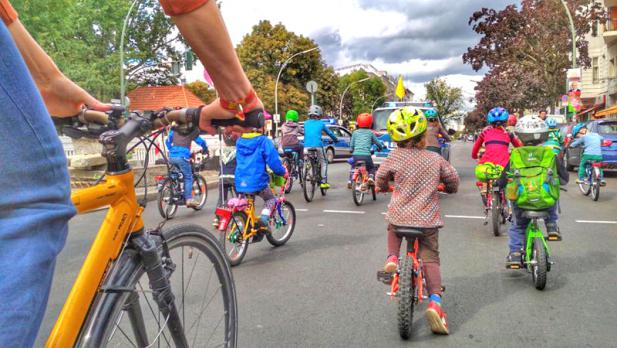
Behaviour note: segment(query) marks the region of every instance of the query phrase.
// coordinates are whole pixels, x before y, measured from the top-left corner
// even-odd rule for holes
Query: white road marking
[[[310,210],[303,208],[296,208],[295,210],[299,212],[307,212]]]
[[[324,213],[332,213],[349,214],[365,214],[365,211],[354,211],[336,210],[323,210]]]
[[[387,213],[386,212],[382,212],[381,215],[386,215]]]
[[[457,215],[445,215],[446,218],[451,218],[468,219],[485,219],[485,217],[483,216],[475,216]]]
[[[617,224],[617,221],[602,221],[584,220],[574,220],[578,223],[596,224]]]

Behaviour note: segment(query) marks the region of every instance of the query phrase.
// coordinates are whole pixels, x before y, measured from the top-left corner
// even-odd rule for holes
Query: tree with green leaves
[[[101,100],[108,100],[119,96],[120,76],[120,59],[119,55],[120,39],[124,19],[128,12],[131,2],[126,0],[47,0],[43,1],[11,0],[20,14],[20,19],[31,34],[69,78]],[[138,11],[133,11],[126,34],[125,49],[125,64],[129,86],[174,84],[178,82],[177,77],[172,74],[170,62],[181,60],[180,53],[184,48],[178,44],[179,37],[170,18],[165,16],[157,0],[145,0],[140,3]]]
[[[318,46],[312,39],[290,32],[281,24],[272,25],[269,21],[263,20],[253,27],[252,32],[246,35],[237,47],[237,52],[244,69],[265,106],[267,110],[274,111],[274,94],[276,78],[285,61],[295,54]],[[327,113],[336,110],[338,100],[337,96],[338,78],[333,69],[325,64],[319,50],[315,50],[292,59],[283,69],[279,80],[278,93],[279,113],[283,114],[287,110],[291,108],[297,109],[302,116],[308,108],[310,103],[310,97],[304,86],[311,80],[317,81],[319,85],[316,102],[322,106]]]
[[[386,85],[380,77],[370,75],[363,70],[358,70],[340,77],[339,86],[339,93],[341,94],[351,85],[344,97],[343,104],[343,115],[350,119],[355,119],[358,114],[365,112],[371,113],[372,106],[375,101],[386,93]],[[368,78],[368,80],[358,83],[358,81]]]
[[[444,120],[455,115],[455,113],[463,107],[464,99],[461,88],[449,86],[444,79],[436,78],[425,84],[427,99],[432,100],[435,108],[439,115]]]

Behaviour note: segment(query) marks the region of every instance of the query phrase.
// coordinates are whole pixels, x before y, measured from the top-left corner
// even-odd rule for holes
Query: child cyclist
[[[406,107],[392,113],[387,122],[387,129],[391,139],[397,143],[397,148],[392,151],[381,165],[376,174],[376,184],[380,191],[388,190],[390,181],[394,181],[394,189],[386,217],[388,223],[387,236],[388,256],[384,268],[385,272],[393,272],[397,270],[398,257],[402,240],[394,231],[396,226],[404,226],[422,229],[425,233],[419,244],[419,256],[422,260],[430,299],[426,315],[433,333],[448,334],[448,327],[445,314],[441,305],[442,290],[438,241],[438,231],[444,224],[440,216],[438,186],[440,182],[445,184],[445,192],[454,193],[458,190],[459,180],[457,172],[444,158],[437,154],[424,149],[427,126],[427,120],[420,109],[412,107]]]
[[[323,112],[321,107],[317,105],[311,105],[308,112],[309,120],[304,122],[304,145],[305,149],[316,149],[317,151],[318,158],[321,164],[321,173],[322,181],[320,184],[320,188],[324,189],[328,189],[330,186],[327,180],[327,173],[328,163],[325,155],[325,151],[323,146],[322,133],[326,134],[335,142],[339,141],[333,132],[329,130],[325,123],[320,120],[322,116]]]
[[[291,109],[286,112],[285,117],[285,122],[282,127],[281,145],[284,150],[290,149],[298,154],[298,158],[302,158],[303,152],[303,147],[298,137],[300,130],[300,125],[296,122],[298,122],[298,111]]]
[[[451,142],[451,139],[447,132],[444,130],[440,123],[437,111],[434,109],[429,109],[424,112],[425,118],[426,116],[428,122],[426,140],[426,149],[441,155],[441,145],[439,141],[440,136],[447,142]]]
[[[236,154],[237,162],[235,174],[235,186],[236,192],[243,195],[248,194],[255,194],[261,197],[265,202],[265,206],[261,212],[260,221],[263,226],[268,226],[269,218],[271,212],[276,202],[276,198],[269,186],[270,178],[266,168],[266,165],[273,171],[275,175],[287,177],[287,172],[282,163],[272,140],[265,136],[263,130],[243,134],[236,144]],[[263,233],[258,233],[252,240],[256,242],[263,239]]]
[[[598,133],[590,132],[585,124],[580,124],[573,127],[572,133],[574,138],[578,138],[570,144],[570,147],[576,147],[582,144],[584,148],[579,165],[578,177],[577,184],[584,183],[587,178],[584,178],[585,172],[585,167],[588,162],[593,161],[602,162],[603,160],[602,149],[601,149],[603,138]],[[606,184],[603,173],[603,169],[600,167],[601,179],[601,186],[605,186]]]
[[[525,233],[527,227],[530,221],[530,219],[523,216],[524,210],[520,208],[513,202],[514,221],[510,226],[508,233],[509,237],[509,253],[506,260],[506,269],[522,264],[522,250],[524,245]],[[515,129],[516,135],[523,140],[525,146],[536,146],[543,145],[548,138],[549,129],[545,122],[538,116],[525,116],[518,121]],[[561,236],[557,224],[557,205],[555,205],[548,209],[549,216],[545,221],[549,238],[554,238],[561,241]]]
[[[509,162],[509,146],[519,147],[523,145],[515,135],[506,131],[505,126],[509,118],[509,114],[507,110],[501,107],[497,107],[490,110],[486,117],[489,126],[484,129],[479,136],[474,145],[471,154],[473,159],[478,159],[479,150],[484,146],[485,152],[478,161],[478,165],[476,168],[476,175],[480,181],[484,181],[480,174],[481,174],[489,168],[493,168],[501,173],[501,178],[496,182],[499,187],[504,188],[507,181],[506,172]],[[487,205],[486,196],[482,195],[482,199],[485,206]]]
[[[353,163],[360,161],[366,162],[366,168],[369,174],[369,184],[374,182],[375,167],[371,155],[371,151],[372,145],[376,145],[379,150],[385,148],[384,144],[379,140],[371,130],[373,119],[372,115],[368,113],[362,113],[358,115],[356,122],[358,129],[354,131],[351,138],[350,147],[352,154]],[[353,168],[350,172],[348,183],[348,188],[351,188],[351,181],[353,173]]]

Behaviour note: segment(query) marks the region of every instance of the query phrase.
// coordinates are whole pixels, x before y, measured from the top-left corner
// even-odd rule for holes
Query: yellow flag
[[[401,100],[405,97],[405,88],[403,84],[403,81],[402,74],[399,78],[395,93],[397,97]]]

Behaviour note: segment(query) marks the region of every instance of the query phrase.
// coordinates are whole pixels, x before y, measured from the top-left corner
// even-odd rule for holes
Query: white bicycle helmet
[[[521,141],[526,145],[536,145],[540,144],[544,142],[548,139],[549,129],[545,122],[537,116],[530,115],[529,116],[525,116],[518,120],[517,124],[515,128],[515,132]]]
[[[311,117],[322,117],[323,113],[322,108],[318,105],[311,105],[308,112],[308,116]]]

